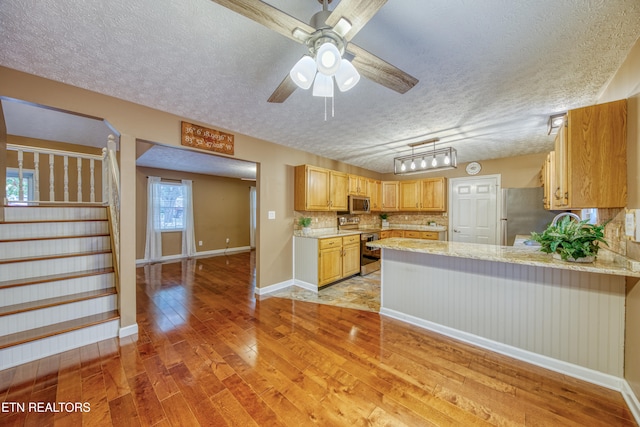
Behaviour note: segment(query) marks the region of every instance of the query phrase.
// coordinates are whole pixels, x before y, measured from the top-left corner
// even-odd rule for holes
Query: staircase
[[[119,318],[111,239],[106,207],[98,206],[84,207],[70,206],[56,207],[5,207],[5,222],[0,222],[0,370],[109,338],[118,336],[120,322]]]

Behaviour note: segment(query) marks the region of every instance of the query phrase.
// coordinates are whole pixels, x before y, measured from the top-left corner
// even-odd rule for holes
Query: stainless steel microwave
[[[370,200],[368,197],[360,196],[352,196],[354,195],[348,197],[348,203],[349,213],[353,215],[354,214],[366,214],[370,213]]]

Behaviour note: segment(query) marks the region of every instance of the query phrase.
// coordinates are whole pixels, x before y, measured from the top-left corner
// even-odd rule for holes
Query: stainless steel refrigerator
[[[539,187],[532,188],[510,188],[502,189],[501,230],[501,245],[513,245],[516,235],[528,235],[533,231],[542,232],[554,218],[557,212],[553,211],[548,211],[543,208],[543,188]]]

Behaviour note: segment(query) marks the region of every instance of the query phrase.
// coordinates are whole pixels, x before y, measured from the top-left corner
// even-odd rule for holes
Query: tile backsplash
[[[404,213],[387,213],[390,226],[399,225],[427,225],[431,222],[435,222],[437,225],[448,226],[448,218],[442,214]],[[298,225],[299,218],[304,217],[308,217],[312,218],[311,229],[318,229],[336,228],[338,215],[334,212],[296,212],[294,214],[294,230],[298,230],[302,228]],[[360,219],[360,227],[377,227],[381,226],[381,220],[378,212],[366,215],[357,215]]]

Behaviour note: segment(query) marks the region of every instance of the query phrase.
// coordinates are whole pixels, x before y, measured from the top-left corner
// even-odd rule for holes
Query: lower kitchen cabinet
[[[410,230],[393,229],[391,230],[385,230],[380,232],[380,239],[395,237],[412,238],[416,239],[437,240],[446,240],[446,231],[432,231]]]
[[[294,276],[297,284],[307,288],[317,288],[356,274],[360,272],[360,234],[346,236],[316,239],[296,236],[294,240],[295,249]]]

